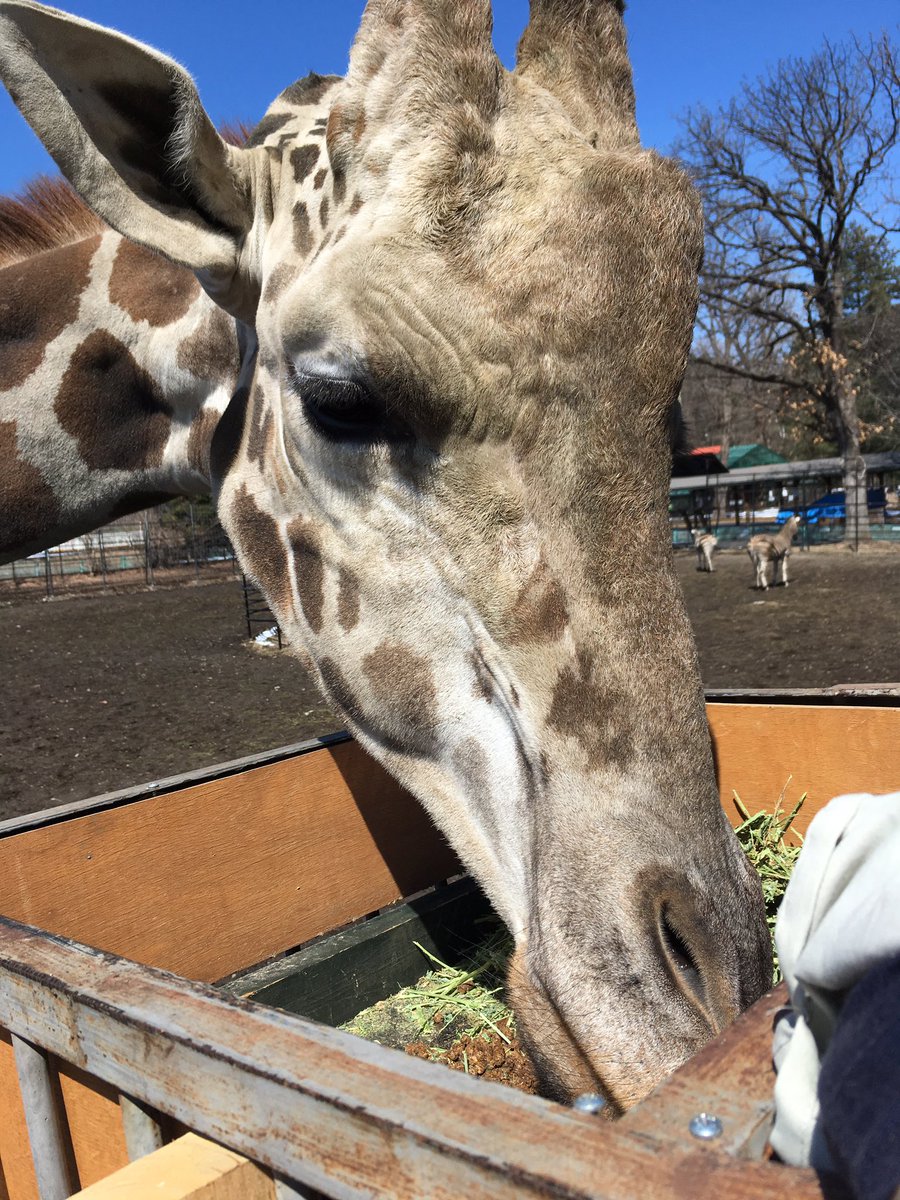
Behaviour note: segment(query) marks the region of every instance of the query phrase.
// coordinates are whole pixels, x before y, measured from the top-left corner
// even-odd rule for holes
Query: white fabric
[[[776,926],[776,944],[792,1005],[777,1021],[773,1042],[773,1057],[778,1074],[775,1086],[776,1119],[771,1141],[778,1155],[788,1163],[829,1169],[828,1153],[817,1127],[819,1109],[817,1091],[820,1064],[847,992],[869,968],[885,957],[900,951],[900,793],[878,796],[859,794],[841,796],[831,802],[813,819],[780,909]]]

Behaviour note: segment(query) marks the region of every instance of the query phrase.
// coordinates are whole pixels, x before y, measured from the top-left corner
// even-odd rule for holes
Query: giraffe
[[[787,560],[790,554],[793,539],[801,523],[801,518],[795,514],[787,520],[779,533],[775,535],[759,534],[751,537],[747,545],[748,553],[756,571],[756,588],[764,590],[768,589],[767,569],[769,563],[773,563],[773,585],[777,584],[780,565],[781,581],[784,586],[788,587]]]
[[[712,573],[714,569],[713,562],[713,553],[718,544],[718,538],[710,532],[698,528],[691,531],[698,558],[698,571]]]
[[[680,169],[639,145],[620,0],[534,0],[514,72],[504,71],[492,50],[490,0],[369,0],[344,79],[307,79],[279,95],[245,147],[228,146],[216,133],[184,68],[113,31],[24,0],[0,0],[0,76],[75,188],[116,231],[192,270],[209,297],[239,324],[239,383],[212,436],[207,461],[219,513],[243,563],[357,739],[420,800],[481,884],[516,939],[508,990],[547,1096],[602,1091],[613,1114],[626,1110],[767,988],[771,959],[760,890],[719,805],[695,648],[673,568],[667,515],[670,423],[691,337],[701,245],[700,205]]]
[[[29,186],[21,200],[0,199],[0,463],[0,561],[7,562],[90,531],[113,518],[179,495],[191,496],[209,493],[209,447],[213,430],[236,388],[240,368],[239,325],[204,293],[193,273],[120,236],[98,219],[62,180],[40,179]]]

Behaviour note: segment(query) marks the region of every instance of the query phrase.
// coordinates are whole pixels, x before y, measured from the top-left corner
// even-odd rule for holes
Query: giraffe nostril
[[[676,926],[668,906],[664,906],[660,911],[658,925],[660,940],[666,962],[676,983],[691,993],[700,1004],[704,1006],[706,998],[702,974],[691,948]]]

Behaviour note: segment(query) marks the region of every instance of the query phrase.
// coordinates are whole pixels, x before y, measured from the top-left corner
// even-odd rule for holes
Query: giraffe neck
[[[178,496],[208,493],[210,437],[234,390],[240,366],[236,323],[207,297],[192,274],[98,224],[93,233],[0,267],[0,561],[9,561],[93,529],[113,517]]]
[[[0,197],[0,562],[11,561],[91,530],[117,516],[176,497],[209,493],[212,434],[233,395],[250,389],[256,335],[219,306],[214,281],[204,279],[205,292],[194,274],[115,233],[94,216],[63,182],[40,181],[28,191],[27,204]],[[323,140],[331,95],[339,77],[310,75],[284,91],[246,143],[280,156],[288,129],[302,132],[302,146],[284,159],[283,169],[295,192],[293,238],[302,261],[315,258],[334,236],[333,205],[336,187]],[[288,282],[285,273],[273,272],[269,292]]]

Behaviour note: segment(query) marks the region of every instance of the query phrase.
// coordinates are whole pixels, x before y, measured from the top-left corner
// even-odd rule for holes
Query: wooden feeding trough
[[[454,1073],[209,985],[241,974],[237,990],[329,1020],[403,971],[403,934],[434,936],[440,948],[452,906],[478,903],[466,886],[445,887],[460,867],[418,806],[348,738],[336,737],[0,824],[0,1200],[55,1200],[84,1191],[85,1200],[205,1198],[531,1196],[576,1197],[813,1197],[825,1194],[817,1176],[766,1160],[772,1085],[769,1051],[772,1017],[782,998],[778,988],[616,1124]],[[773,804],[791,773],[797,790],[809,792],[800,827],[840,791],[896,789],[900,772],[900,694],[889,690],[710,696],[708,708],[725,806],[735,788],[751,810]],[[709,1143],[691,1137],[689,1120],[702,1110],[719,1116],[724,1133]],[[425,890],[412,907],[389,907]],[[323,940],[321,935],[352,923],[352,930]],[[779,753],[758,754],[762,742]]]

